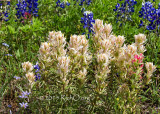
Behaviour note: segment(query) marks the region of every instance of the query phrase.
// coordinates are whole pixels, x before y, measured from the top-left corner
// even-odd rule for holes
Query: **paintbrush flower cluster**
[[[28,62],[24,62],[23,64],[22,62],[22,66],[24,73],[25,71],[25,75],[31,85],[34,81],[35,79],[34,73],[31,71],[33,71],[33,67],[32,63]]]
[[[107,77],[114,76],[115,73],[118,73],[119,78],[116,78],[117,85],[119,85],[119,87],[117,87],[117,97],[122,100],[121,101],[120,103],[125,103],[133,109],[136,105],[132,103],[137,101],[137,99],[133,97],[132,100],[134,102],[130,102],[126,101],[126,99],[130,99],[127,95],[128,93],[132,96],[136,96],[138,91],[140,91],[140,88],[142,88],[144,83],[148,85],[151,80],[151,77],[150,72],[151,74],[155,71],[156,67],[152,64],[154,63],[146,63],[145,66],[146,64],[147,73],[143,73],[144,65],[143,61],[144,55],[142,54],[146,51],[144,45],[146,41],[146,36],[143,34],[139,34],[134,36],[135,38],[135,43],[128,45],[124,44],[125,39],[124,36],[116,36],[111,32],[113,27],[109,24],[104,24],[103,26],[103,21],[98,19],[96,21],[94,26],[95,30],[95,35],[93,39],[94,44],[93,44],[95,51],[95,56],[97,56],[97,58],[98,66],[95,74],[97,82],[97,88],[102,88],[97,91],[100,92],[104,92],[104,90],[102,91],[101,89],[105,88],[106,85],[108,85],[107,80],[106,82]],[[123,105],[123,109],[125,107],[126,109],[129,107],[124,106]],[[124,94],[125,92],[126,94],[125,96]],[[120,107],[121,111],[122,107]]]
[[[65,48],[67,43],[64,36],[60,31],[58,32],[53,32],[53,31],[49,33],[49,37],[48,42],[45,42],[41,44],[39,51],[39,61],[41,65],[41,67],[45,70],[51,67],[55,69],[56,71],[55,73],[59,75],[59,80],[62,84],[64,88],[65,87],[68,85],[70,79],[72,78],[72,79],[76,78],[82,81],[82,83],[85,79],[85,75],[87,74],[87,69],[89,62],[91,58],[88,51],[88,41],[84,35],[76,36],[78,35],[73,35],[70,37],[70,41],[68,45],[68,48]],[[72,71],[72,76],[69,76],[69,75]],[[79,75],[80,74],[82,75]]]
[[[97,19],[93,26],[95,33],[90,40],[92,42],[91,46],[85,35],[70,35],[70,41],[66,43],[66,39],[60,31],[56,32],[56,31],[49,32],[48,41],[41,43],[38,56],[39,60],[39,67],[35,66],[36,69],[43,69],[42,73],[42,77],[40,81],[44,80],[50,89],[54,85],[54,91],[59,92],[59,94],[80,94],[83,89],[85,95],[90,96],[91,106],[99,106],[98,102],[108,102],[101,99],[102,95],[106,96],[111,90],[116,99],[121,99],[117,102],[122,105],[118,109],[125,110],[136,110],[138,96],[139,92],[145,85],[150,83],[152,74],[156,70],[156,66],[149,62],[147,63],[143,63],[144,53],[146,51],[144,45],[146,41],[146,35],[142,34],[135,35],[135,42],[130,45],[124,44],[125,38],[124,36],[115,36],[112,31],[112,24],[103,24],[102,20]],[[23,70],[26,74],[26,78],[28,79],[30,84],[34,82],[35,78],[33,71],[33,66],[31,62],[26,62],[22,64]],[[113,92],[111,88],[116,89]],[[146,68],[147,73],[144,72]],[[78,89],[72,89],[76,87]],[[57,91],[55,88],[58,88]]]

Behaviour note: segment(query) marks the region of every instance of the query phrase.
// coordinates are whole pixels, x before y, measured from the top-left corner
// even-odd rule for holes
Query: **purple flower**
[[[85,8],[82,8],[81,11],[83,14],[85,10]]]
[[[10,5],[10,1],[6,3],[8,4],[6,5]]]
[[[140,17],[145,20],[147,20],[145,22],[149,21],[147,22],[150,24],[146,25],[146,29],[151,31],[156,29],[157,28],[158,28],[157,31],[158,32],[160,25],[160,6],[158,9],[154,8],[152,3],[150,2],[146,2],[142,4],[141,12],[140,10],[139,13],[140,14],[139,17]],[[142,25],[142,21],[143,23],[142,19],[140,22],[141,22],[139,26],[141,27]]]
[[[79,4],[79,6],[81,6],[85,4],[89,6],[91,4],[92,0],[80,0],[80,3],[79,0],[76,0],[76,3],[78,2]],[[75,1],[75,0],[74,0],[74,1]]]
[[[18,2],[16,10],[17,10],[17,13],[16,14],[18,19],[20,19],[22,16],[23,18],[27,8],[27,4],[25,0],[22,1],[20,2],[21,1]]]
[[[25,16],[25,13],[28,13],[33,15],[34,16],[38,16],[38,0],[22,0],[18,2],[16,10],[17,10],[17,13],[16,14],[18,19],[20,19],[20,18]]]
[[[23,103],[19,103],[21,107],[26,108],[28,107],[28,103],[21,102]]]
[[[20,77],[14,76],[14,77],[16,80],[21,79]]]
[[[13,56],[10,54],[5,54],[5,56]]]
[[[8,107],[11,108],[13,106],[9,104]]]
[[[56,7],[59,7],[64,9],[66,5],[69,6],[70,6],[70,3],[66,1],[67,2],[64,1],[62,2],[59,0],[56,2]]]
[[[70,3],[68,2],[65,3],[67,4],[65,5],[70,6]]]
[[[2,43],[3,46],[9,47],[10,46],[6,43]]]
[[[26,0],[27,4],[28,10],[27,12],[31,13],[35,16],[38,16],[38,0]]]
[[[122,4],[118,3],[117,4],[115,7],[116,8],[112,10],[116,12],[116,22],[120,21],[123,22],[128,21],[132,21],[131,16],[133,14],[134,10],[134,5],[135,5],[138,3],[134,0],[125,0]],[[118,0],[121,1],[123,0]]]
[[[23,98],[28,98],[28,95],[30,95],[30,92],[24,91],[22,91],[22,94],[18,97]]]
[[[38,73],[40,70],[40,66],[38,65],[38,61],[35,66],[34,64],[34,69],[36,70],[35,73],[36,73],[35,77],[35,81],[38,81],[36,80],[40,79],[41,76],[40,73]]]
[[[0,1],[0,11],[1,9],[0,16],[0,21],[4,20],[5,21],[7,22],[9,19],[8,20],[9,14],[9,12],[8,14],[9,10],[10,2],[8,0],[6,7],[4,9],[2,6],[1,0]]]
[[[35,81],[36,81],[41,78],[41,76],[38,72],[35,76]]]
[[[38,66],[38,61],[35,66],[34,64],[34,68],[36,71],[35,70],[36,73],[39,72],[40,68],[39,64]]]
[[[86,28],[87,28],[89,33],[94,33],[93,28],[93,23],[95,23],[95,20],[93,18],[93,13],[89,11],[86,11],[83,13],[84,17],[81,17],[81,22],[83,25],[84,30]],[[88,33],[88,38],[90,38],[89,34]]]

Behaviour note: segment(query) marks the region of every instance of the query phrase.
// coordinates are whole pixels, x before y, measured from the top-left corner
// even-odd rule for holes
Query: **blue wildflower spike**
[[[81,17],[81,21],[80,21],[83,25],[84,30],[86,28],[87,28],[89,32],[89,33],[93,33],[93,23],[95,23],[95,20],[93,18],[93,13],[89,11],[86,11],[83,13],[84,17]],[[88,34],[88,39],[90,37]]]
[[[117,4],[115,7],[116,8],[112,10],[116,12],[116,23],[119,21],[123,22],[128,21],[132,21],[131,16],[132,15],[134,11],[134,7],[137,3],[137,1],[133,0],[125,0],[122,4],[118,3]],[[118,0],[121,1],[123,0]]]
[[[9,19],[8,20],[9,15],[9,11],[10,1],[4,3],[8,4],[4,7],[6,8],[4,8],[2,3],[1,2],[0,0],[0,11],[1,9],[0,16],[0,21],[4,20],[5,21],[7,22]]]
[[[38,15],[38,0],[21,0],[23,1],[19,1],[17,4],[17,8],[16,6],[17,13],[16,14],[18,19],[20,19],[20,18],[25,16],[25,13],[33,14],[32,15],[37,17]]]
[[[40,70],[40,66],[38,65],[38,61],[35,66],[34,64],[34,69],[36,70],[35,73],[36,73],[35,76],[35,81],[39,80],[41,77],[40,72],[39,74]]]
[[[70,6],[70,3],[68,1],[64,1],[62,2],[59,0],[57,0],[56,5],[56,7],[59,7],[63,9],[67,6],[65,5]]]
[[[151,31],[156,29],[157,27],[159,31],[160,23],[160,7],[159,5],[158,9],[154,8],[152,3],[150,2],[146,2],[142,4],[141,12],[140,10],[139,13],[140,14],[139,17],[141,17],[141,18],[146,20],[150,23],[146,26],[146,29]],[[140,23],[140,27],[141,27],[143,20],[141,20]]]

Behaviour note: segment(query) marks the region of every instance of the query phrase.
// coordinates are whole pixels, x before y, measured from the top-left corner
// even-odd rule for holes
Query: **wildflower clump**
[[[59,7],[63,9],[67,6],[65,5],[70,6],[70,3],[67,1],[65,1],[61,2],[61,0],[57,0],[56,5],[56,7]]]
[[[144,74],[143,66],[144,66],[143,60],[144,56],[143,53],[146,51],[144,45],[146,41],[146,35],[142,34],[135,35],[135,42],[130,45],[123,44],[125,40],[124,36],[115,36],[112,32],[112,26],[109,24],[103,24],[102,20],[97,19],[95,22],[94,26],[95,34],[94,34],[92,42],[93,42],[93,47],[91,48],[95,49],[95,50],[94,54],[97,59],[97,66],[95,72],[95,78],[98,86],[97,86],[96,90],[97,92],[97,88],[103,88],[106,90],[102,90],[104,91],[110,91],[107,87],[107,85],[109,89],[112,81],[107,80],[115,77],[117,84],[114,85],[120,85],[118,86],[117,87],[117,93],[114,93],[118,96],[116,97],[122,100],[118,102],[121,103],[127,103],[127,105],[125,105],[121,107],[118,107],[122,110],[129,110],[132,106],[132,109],[137,106],[136,104],[132,102],[127,102],[129,101],[125,99],[130,99],[130,96],[132,100],[132,101],[137,102],[137,101],[136,97],[131,97],[132,96],[137,96],[138,92],[142,88],[144,83],[147,84],[150,79],[150,73],[152,74],[156,67],[152,64],[147,63],[146,68],[148,72],[147,74]],[[104,87],[97,87],[100,85]],[[102,91],[99,89],[98,92]],[[118,78],[117,76],[118,73]],[[128,108],[127,107],[128,104]]]
[[[89,62],[91,58],[88,51],[88,42],[85,36],[83,35],[78,35],[80,36],[74,35],[73,34],[70,38],[70,41],[67,48],[66,47],[66,43],[67,45],[66,39],[63,34],[60,31],[58,32],[53,31],[49,33],[49,35],[48,42],[45,42],[41,44],[39,51],[39,58],[40,64],[41,64],[43,69],[45,70],[51,67],[55,68],[55,72],[58,76],[59,74],[60,81],[64,87],[63,86],[63,90],[69,83],[72,79],[78,79],[81,86],[85,80],[85,75],[87,74],[87,70]],[[67,76],[71,73],[72,71],[72,76]]]
[[[92,2],[92,0],[72,0],[77,2],[74,4],[78,3],[80,5],[78,6],[83,6],[85,4],[89,6]]]
[[[120,21],[121,22],[132,21],[131,15],[132,15],[134,11],[134,7],[137,3],[137,1],[133,0],[124,0],[124,2],[120,4],[121,3],[117,3],[117,6],[116,4],[115,9],[113,9],[116,13],[117,14],[116,17],[117,22]],[[118,0],[121,1],[123,0]]]
[[[26,21],[26,19],[31,20],[32,15],[33,16],[37,17],[38,15],[38,0],[18,0],[17,7],[16,6],[17,14],[16,12],[17,19],[20,19],[23,23],[24,18]]]
[[[30,96],[33,87],[35,83],[39,78],[40,80],[41,75],[40,74],[40,67],[38,63],[35,64],[37,65],[34,65],[28,61],[23,63],[22,64],[23,73],[26,75],[23,77],[22,76],[22,81],[23,79],[28,81],[27,82],[25,85],[26,88],[24,88],[30,90],[28,91],[30,92],[21,90],[21,95],[19,95],[19,98],[24,99],[22,100],[26,102],[24,103],[25,102],[19,103],[22,109],[23,108],[27,108],[28,106],[29,98],[29,94]],[[16,80],[21,79],[20,77],[14,76],[14,77]],[[34,70],[35,68],[35,72]]]
[[[140,12],[139,10],[139,15],[140,13],[139,17],[143,19],[141,20],[140,21],[140,25],[139,25],[140,27],[145,26],[145,28],[148,30],[153,31],[155,31],[157,33],[159,32],[160,22],[159,23],[160,17],[160,4],[159,4],[157,9],[155,8],[151,2],[144,2],[143,4],[142,2],[142,7]],[[148,25],[146,26],[144,25]]]
[[[73,71],[75,71],[77,72],[74,72],[73,77],[78,79],[80,85],[84,83],[86,79],[87,72],[88,66],[91,61],[91,55],[89,51],[89,48],[88,41],[85,36],[86,35],[72,35],[70,38],[70,40],[68,48],[69,52],[68,53],[70,56],[71,62],[71,66],[73,67],[71,67]]]
[[[64,95],[68,97],[73,95],[86,96],[88,97],[89,101],[85,100],[81,107],[86,108],[85,105],[89,105],[94,109],[96,107],[100,108],[102,105],[109,110],[108,107],[113,107],[124,112],[134,112],[138,107],[138,96],[141,90],[147,84],[151,83],[151,77],[156,68],[152,63],[143,63],[145,49],[146,37],[144,34],[135,35],[135,43],[125,45],[125,37],[119,35],[117,36],[113,34],[112,29],[112,25],[106,23],[104,24],[102,20],[97,19],[93,25],[93,28],[95,33],[92,38],[93,39],[88,40],[85,35],[71,35],[68,43],[65,37],[60,31],[56,32],[56,31],[49,32],[48,41],[41,43],[39,50],[38,59],[39,59],[38,63],[34,67],[30,62],[26,62],[22,64],[24,72],[26,73],[26,76],[30,83],[33,81],[33,77],[35,73],[33,73],[33,67],[36,71],[34,72],[38,73],[40,68],[42,70],[40,83],[35,82],[40,85],[42,80],[43,85],[34,87],[40,90],[44,88],[50,88],[45,90],[47,95],[50,93],[52,94],[52,89],[56,95]],[[66,105],[70,105],[70,100],[66,101]],[[71,100],[79,106],[79,101],[75,101]],[[112,102],[108,101],[108,96],[113,96],[110,97]],[[64,106],[64,102],[60,105]],[[147,73],[144,72],[147,70]]]
[[[55,69],[55,73],[59,76],[59,78],[58,80],[62,83],[59,85],[63,85],[61,87],[62,90],[64,90],[66,86],[67,86],[69,81],[68,80],[68,74],[70,69],[69,68],[70,59],[66,53],[68,51],[65,48],[66,43],[65,39],[64,34],[63,35],[60,31],[58,32],[53,31],[49,33],[49,35],[48,42],[46,42],[42,43],[39,50],[40,54],[39,57],[39,61],[41,65],[41,67],[45,70],[47,70],[48,68],[49,72],[47,74],[51,73],[50,72],[50,71],[49,68],[52,67]]]
[[[9,15],[9,11],[10,1],[0,1],[0,21],[4,20],[5,21],[7,22],[9,19],[8,20]]]
[[[30,92],[26,91],[22,91],[21,95],[19,95],[19,98],[21,98],[25,100],[26,99],[30,99],[28,97],[30,94]],[[21,102],[23,103],[19,103],[22,109],[23,108],[27,108],[28,107],[28,103],[26,102],[27,103]]]

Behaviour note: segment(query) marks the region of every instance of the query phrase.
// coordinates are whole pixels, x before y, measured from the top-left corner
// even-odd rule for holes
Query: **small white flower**
[[[27,62],[22,63],[22,67],[24,72],[31,72],[33,70],[33,66],[32,63],[30,63],[29,61]]]
[[[33,83],[35,81],[35,77],[33,72],[28,72],[26,75],[27,78],[30,83]]]

